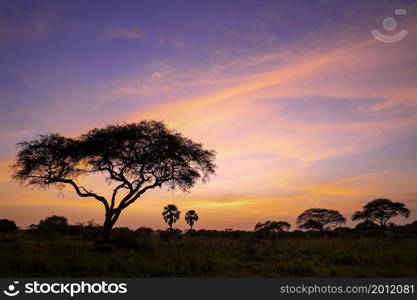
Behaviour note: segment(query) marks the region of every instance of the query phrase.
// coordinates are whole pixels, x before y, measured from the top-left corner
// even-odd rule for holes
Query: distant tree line
[[[393,202],[388,199],[376,199],[365,204],[363,209],[354,213],[352,217],[353,221],[361,221],[354,229],[340,226],[346,222],[346,218],[341,215],[338,211],[320,208],[310,208],[298,216],[297,221],[298,228],[305,231],[296,230],[289,232],[291,225],[285,221],[270,221],[260,222],[255,225],[254,232],[256,237],[297,236],[308,233],[313,234],[331,233],[339,235],[364,232],[384,232],[389,230],[394,232],[417,233],[417,221],[403,226],[396,225],[390,220],[399,216],[409,218],[410,212],[403,203]],[[103,227],[91,221],[85,224],[81,223],[70,225],[65,217],[53,215],[39,221],[39,223],[30,225],[26,231],[37,232],[41,234],[74,234],[96,239],[99,235]],[[141,227],[134,231],[127,228],[114,228],[112,232],[117,232],[114,240],[129,240],[129,236],[133,234],[139,237],[148,238],[155,235],[169,238],[182,235],[182,231],[178,229],[173,229],[173,225],[179,220],[181,213],[175,204],[169,204],[164,207],[162,217],[169,227],[166,231],[162,230],[154,230],[148,227]],[[185,215],[185,221],[191,228],[185,233],[190,236],[215,236],[238,237],[247,236],[251,232],[228,229],[222,231],[201,229],[196,232],[193,228],[199,217],[195,210],[189,210]],[[3,219],[0,222],[0,233],[13,232],[19,230],[14,221]]]
[[[385,229],[396,225],[392,222],[390,222],[391,219],[399,216],[408,218],[410,214],[410,210],[406,208],[404,203],[394,202],[388,199],[376,199],[369,202],[363,207],[363,210],[357,211],[353,214],[352,219],[354,221],[363,221],[356,226],[357,229]],[[346,219],[339,211],[320,208],[310,208],[299,215],[296,222],[299,228],[300,229],[308,231],[317,231],[321,232],[333,230],[341,225],[346,223]],[[256,223],[254,231],[263,232],[279,232],[288,231],[290,228],[290,224],[283,221],[266,221],[265,223]]]

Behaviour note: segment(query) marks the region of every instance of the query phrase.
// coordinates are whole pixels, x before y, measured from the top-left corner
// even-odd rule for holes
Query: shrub
[[[68,222],[66,217],[60,216],[53,215],[53,216],[45,218],[46,219],[41,220],[37,226],[38,231],[49,232],[57,232],[62,233],[67,232],[68,228]]]
[[[114,228],[112,232],[112,244],[113,244],[119,247],[124,248],[138,249],[140,246],[139,242],[134,232],[128,228],[126,227],[122,227],[120,228]]]
[[[6,219],[1,219],[0,222],[0,231],[1,233],[6,232],[13,232],[17,230],[18,228],[15,223],[16,222]]]
[[[149,238],[153,236],[154,230],[152,228],[146,227],[139,227],[135,232],[136,236],[140,237],[141,238]]]

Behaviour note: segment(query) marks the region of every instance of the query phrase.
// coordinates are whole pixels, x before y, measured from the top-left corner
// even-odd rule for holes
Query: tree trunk
[[[105,220],[103,226],[103,241],[106,242],[110,242],[111,238],[111,232],[114,225],[118,219],[119,216],[121,212],[121,210],[113,210],[112,212],[106,213]]]
[[[106,242],[110,242],[110,238],[113,225],[111,224],[111,220],[108,220],[107,217],[103,225],[103,241]]]

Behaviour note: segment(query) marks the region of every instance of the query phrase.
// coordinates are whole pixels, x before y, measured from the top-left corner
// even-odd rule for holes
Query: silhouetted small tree
[[[150,238],[154,232],[155,231],[151,228],[147,227],[139,227],[139,228],[135,230],[135,234],[140,237],[143,238]]]
[[[189,190],[200,178],[204,183],[215,170],[215,152],[203,149],[202,145],[184,137],[176,131],[167,128],[162,122],[150,121],[142,121],[138,123],[113,125],[98,129],[94,129],[76,138],[65,137],[58,134],[43,135],[32,141],[19,143],[16,163],[12,166],[13,178],[20,183],[45,188],[52,186],[61,189],[67,185],[71,186],[80,197],[97,199],[104,206],[105,214],[103,227],[105,240],[109,239],[111,230],[118,219],[122,211],[142,196],[148,190],[165,186],[169,189]],[[111,189],[108,197],[92,191],[79,183],[78,179],[85,175],[98,174],[105,175]]]
[[[0,222],[0,232],[12,232],[17,230],[18,228],[15,223],[14,221],[6,219],[1,219]]]
[[[263,223],[260,222],[255,225],[254,231],[256,232],[260,232],[268,234],[268,233],[273,232],[281,232],[289,230],[291,226],[288,222],[282,221],[267,221]]]
[[[41,220],[37,226],[37,230],[38,229],[42,231],[53,231],[62,232],[66,230],[68,226],[68,222],[66,217],[53,215],[42,220]]]
[[[179,219],[180,213],[176,205],[170,204],[166,206],[165,205],[162,215],[166,223],[169,225],[171,231],[172,229],[172,225]]]
[[[358,223],[355,227],[356,230],[367,231],[378,229],[380,228],[380,226],[369,220],[365,220],[365,221]]]
[[[140,246],[140,244],[134,231],[133,231],[126,227],[119,227],[113,229],[112,238],[112,242],[119,247],[123,248],[138,249]]]
[[[411,223],[404,226],[406,228],[404,228],[406,232],[415,233],[417,233],[417,221],[415,221]]]
[[[198,222],[199,217],[195,211],[196,210],[190,210],[186,213],[185,218],[185,219],[187,223],[190,227],[191,231],[193,229],[193,225],[194,225],[197,220]]]
[[[362,211],[356,211],[352,217],[353,221],[359,220],[370,221],[378,224],[381,228],[386,228],[389,220],[395,217],[400,216],[407,218],[409,217],[410,213],[409,209],[406,208],[404,203],[397,202],[393,202],[388,199],[376,199],[369,202],[364,206]]]
[[[330,230],[346,222],[346,220],[339,212],[335,210],[331,210],[316,208],[312,208],[303,212],[297,219],[297,223],[300,229],[309,230],[314,230],[322,232]]]

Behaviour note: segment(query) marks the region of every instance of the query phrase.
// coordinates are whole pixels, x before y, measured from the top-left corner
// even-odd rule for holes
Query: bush
[[[1,219],[0,222],[0,231],[1,233],[6,232],[13,232],[17,230],[18,228],[15,223],[16,222],[6,219]]]
[[[126,227],[122,227],[120,228],[114,228],[111,234],[111,243],[115,245],[122,248],[138,249],[140,246],[140,244],[137,238],[137,237],[133,231]]]
[[[373,222],[371,221],[364,221],[360,223],[359,223],[355,226],[355,230],[364,231],[377,231],[381,229],[382,228]]]
[[[168,229],[165,231],[161,230],[157,230],[156,232],[159,237],[160,238],[164,240],[168,241],[172,239],[180,239],[182,235],[182,231],[179,229]]]
[[[152,236],[154,232],[152,228],[146,227],[139,227],[135,232],[136,236],[138,236],[140,238],[148,238],[152,237]]]
[[[66,217],[60,216],[53,215],[53,216],[45,218],[46,219],[41,220],[37,226],[38,231],[49,232],[57,232],[62,233],[67,232],[68,228],[68,222]]]

